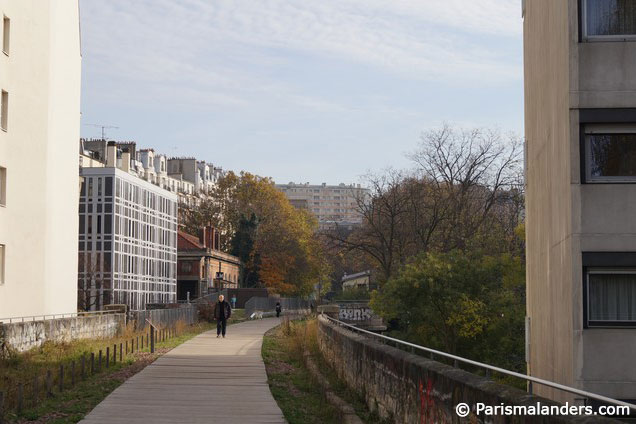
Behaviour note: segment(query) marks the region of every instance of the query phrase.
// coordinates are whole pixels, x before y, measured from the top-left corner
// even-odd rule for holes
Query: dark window
[[[98,215],[97,218],[97,234],[101,234],[101,229],[102,219],[101,215]]]
[[[588,40],[603,39],[631,39],[636,37],[636,0],[583,0],[582,21],[584,38]]]
[[[85,217],[84,215],[80,215],[79,218],[79,234],[85,234]]]
[[[599,326],[603,327],[612,326],[636,326],[636,269],[589,268],[586,273],[587,281],[587,323],[589,327]]]
[[[82,196],[82,197],[86,196],[86,180],[85,178],[82,182],[80,192],[80,196]]]
[[[112,213],[112,204],[108,203],[104,205],[104,212],[107,213]]]
[[[112,215],[110,214],[106,214],[104,217],[104,233],[108,234],[112,232]]]
[[[599,126],[596,127],[586,127],[585,132],[586,160],[586,180],[592,182],[636,182],[636,133],[624,129]]]
[[[111,177],[106,177],[105,180],[105,196],[112,196],[112,192],[113,178]]]

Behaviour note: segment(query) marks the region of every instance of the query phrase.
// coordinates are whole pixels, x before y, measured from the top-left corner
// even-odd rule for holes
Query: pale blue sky
[[[235,171],[244,170],[273,178],[278,182],[357,182],[367,171],[410,166],[404,154],[415,149],[422,131],[448,122],[463,126],[485,126],[523,133],[523,93],[520,0],[185,0],[81,0],[82,51],[83,55],[82,136],[99,137],[100,130],[87,124],[118,125],[106,133],[112,139],[136,140],[139,147],[152,147],[169,155],[194,156]]]

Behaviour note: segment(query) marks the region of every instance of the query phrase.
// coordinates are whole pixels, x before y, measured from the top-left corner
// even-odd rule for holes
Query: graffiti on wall
[[[341,305],[339,312],[339,319],[343,321],[366,321],[371,319],[373,314],[371,308],[365,305]]]

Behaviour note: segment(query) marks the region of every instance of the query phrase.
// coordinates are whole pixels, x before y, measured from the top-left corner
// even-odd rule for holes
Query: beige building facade
[[[1,37],[0,68],[0,89],[2,101],[0,107],[0,317],[67,313],[76,311],[77,296],[78,180],[77,140],[79,136],[81,65],[78,0],[0,0]]]
[[[636,1],[574,0],[525,0],[524,5],[524,43],[527,212],[526,229],[527,255],[527,347],[528,371],[531,375],[619,399],[636,400],[636,368],[632,364],[636,348],[636,158]],[[536,392],[558,400],[573,400],[562,393],[536,385]]]
[[[295,208],[306,209],[313,213],[318,219],[321,225],[324,226],[329,223],[337,222],[352,223],[356,224],[361,222],[362,218],[358,208],[358,202],[365,201],[368,196],[369,190],[360,186],[360,184],[350,184],[328,185],[325,183],[318,185],[312,185],[308,183],[302,184],[298,184],[291,182],[287,184],[277,184],[276,188],[283,192]]]

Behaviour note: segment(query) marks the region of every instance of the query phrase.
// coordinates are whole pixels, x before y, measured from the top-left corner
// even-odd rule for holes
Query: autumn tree
[[[295,209],[289,202],[283,193],[276,189],[272,180],[244,172],[240,174],[229,172],[217,181],[219,182],[208,198],[195,208],[184,210],[182,217],[183,229],[195,234],[202,225],[211,224],[220,230],[223,237],[222,247],[240,257],[243,262],[243,283],[249,286],[262,285],[279,294],[292,295],[308,295],[313,289],[313,284],[322,280],[328,268],[321,245],[316,238],[317,222],[315,218],[305,211]]]

